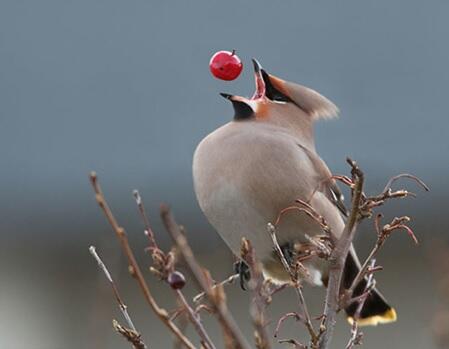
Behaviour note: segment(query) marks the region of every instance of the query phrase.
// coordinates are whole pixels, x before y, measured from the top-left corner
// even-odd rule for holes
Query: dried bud
[[[170,286],[174,289],[182,289],[185,285],[186,281],[184,275],[178,271],[172,271],[168,276],[167,280]]]

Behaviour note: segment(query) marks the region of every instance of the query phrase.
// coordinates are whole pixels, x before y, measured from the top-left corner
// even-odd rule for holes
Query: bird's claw
[[[240,287],[244,290],[247,290],[247,286],[249,281],[251,277],[249,266],[242,260],[240,260],[234,263],[234,269],[235,273],[239,274]]]

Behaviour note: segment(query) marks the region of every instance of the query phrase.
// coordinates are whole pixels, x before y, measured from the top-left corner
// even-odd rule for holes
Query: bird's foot
[[[242,260],[240,260],[234,263],[234,271],[239,274],[239,277],[240,285],[243,290],[247,290],[247,286],[249,281],[251,277],[249,266]]]
[[[288,243],[286,243],[280,246],[282,252],[289,266],[293,265],[295,257],[294,244],[295,243],[290,242]]]

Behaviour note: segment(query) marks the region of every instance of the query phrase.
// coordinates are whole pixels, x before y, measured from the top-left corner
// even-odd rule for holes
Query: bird
[[[234,254],[239,256],[243,236],[250,240],[262,265],[264,275],[276,282],[286,282],[290,279],[274,249],[273,242],[267,231],[267,223],[275,221],[282,210],[294,204],[297,199],[307,202],[326,222],[337,239],[343,232],[347,211],[344,204],[344,198],[329,168],[316,151],[313,124],[320,119],[329,119],[337,117],[339,110],[335,104],[311,88],[282,79],[267,72],[257,60],[253,59],[255,82],[255,92],[251,98],[222,93],[223,97],[232,103],[234,115],[232,120],[210,133],[198,144],[193,157],[193,179],[196,198],[203,213]],[[309,242],[308,237],[318,236],[323,233],[322,228],[316,221],[306,215],[290,212],[282,217],[276,227],[277,240],[285,255],[291,255],[293,246],[297,249]],[[359,315],[358,324],[362,326],[393,322],[397,317],[395,309],[390,306],[380,292],[375,287],[370,292]],[[308,284],[315,286],[326,286],[328,275],[328,264],[324,259],[312,258],[303,262],[307,271],[303,277]],[[345,264],[342,284],[347,288],[351,285],[361,266],[354,248],[352,245]],[[345,309],[349,322],[353,321],[358,304],[353,304]],[[355,295],[363,293],[367,280],[362,280],[355,290]]]

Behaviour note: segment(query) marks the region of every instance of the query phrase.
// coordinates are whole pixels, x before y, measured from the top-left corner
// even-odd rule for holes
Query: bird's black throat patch
[[[234,115],[234,120],[246,120],[251,119],[255,115],[253,110],[249,105],[244,102],[238,101],[232,101],[232,102],[234,109],[235,114]]]

